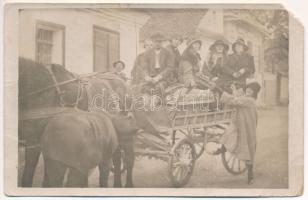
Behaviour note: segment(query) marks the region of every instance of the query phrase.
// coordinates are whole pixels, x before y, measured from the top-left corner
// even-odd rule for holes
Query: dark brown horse
[[[109,92],[111,90],[119,95],[121,100],[119,104],[123,103],[123,96],[127,93],[127,88],[125,84],[122,80],[112,76],[104,74],[97,74],[91,78],[78,78],[72,73],[68,71],[60,65],[53,65],[46,66],[20,57],[19,62],[19,140],[23,139],[26,141],[25,158],[25,166],[21,185],[24,187],[31,187],[34,173],[41,151],[39,143],[43,132],[46,126],[55,112],[56,108],[74,108],[89,111],[90,99],[95,93],[100,92],[104,89]],[[89,84],[92,92],[90,96],[85,90],[86,85],[82,83],[85,79]],[[119,186],[121,185],[120,180],[115,180],[115,185]],[[43,110],[43,115],[38,115],[36,114]],[[115,162],[116,167],[121,164]]]
[[[132,138],[134,134],[137,130],[133,128],[133,120],[128,117],[111,117],[107,114],[103,114],[102,112],[84,112],[80,111],[78,114],[74,113],[68,113],[59,115],[50,120],[42,136],[41,143],[45,166],[44,187],[62,187],[64,183],[64,176],[67,168],[69,171],[65,187],[87,187],[88,174],[90,170],[99,165],[100,173],[100,185],[106,187],[108,183],[109,163],[118,146],[118,141],[117,137],[126,140],[126,138]],[[114,129],[114,127],[124,127],[119,129]]]

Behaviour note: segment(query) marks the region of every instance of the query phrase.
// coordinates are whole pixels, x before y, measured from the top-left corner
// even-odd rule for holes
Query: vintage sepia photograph
[[[289,66],[290,62],[290,13],[282,7],[206,6],[138,4],[108,5],[92,6],[22,6],[17,9],[18,20],[17,29],[16,84],[16,132],[12,136],[18,145],[10,147],[17,156],[16,166],[9,162],[18,175],[12,180],[20,189],[41,188],[135,188],[163,188],[270,189],[288,189],[290,185],[290,148],[289,144],[290,116]],[[301,139],[301,131],[297,141]]]

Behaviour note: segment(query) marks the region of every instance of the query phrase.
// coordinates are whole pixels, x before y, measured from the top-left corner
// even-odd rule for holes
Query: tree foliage
[[[234,10],[235,13],[248,13],[251,18],[258,23],[263,25],[267,30],[270,34],[270,37],[265,38],[265,61],[267,66],[265,70],[274,73],[280,72],[281,73],[288,73],[288,69],[289,39],[289,16],[286,10],[279,9],[275,10],[257,9],[245,9],[243,10]]]
[[[288,60],[289,52],[289,16],[287,10],[274,10],[272,11],[261,10],[257,11],[252,11],[257,20],[265,26],[269,31],[271,35],[270,37],[266,39],[265,44],[265,59],[267,66],[267,71],[274,73],[280,72],[281,73],[288,73],[288,66],[289,58]]]

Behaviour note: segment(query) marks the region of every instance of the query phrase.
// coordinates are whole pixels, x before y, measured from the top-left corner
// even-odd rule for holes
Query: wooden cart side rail
[[[185,129],[190,128],[201,128],[217,125],[223,123],[229,123],[232,121],[229,119],[225,119],[227,120],[215,121],[205,123],[201,123],[188,125],[179,125],[172,127],[172,130],[176,131],[177,130]]]
[[[214,112],[199,113],[176,116],[172,122],[172,130],[176,130],[190,128],[188,127],[195,128],[200,128],[219,124],[223,123],[227,123],[231,122],[234,116],[236,111],[232,109],[229,109],[229,110]]]

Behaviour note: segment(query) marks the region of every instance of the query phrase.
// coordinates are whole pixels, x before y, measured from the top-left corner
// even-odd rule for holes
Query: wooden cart
[[[212,142],[219,143],[219,140],[231,123],[236,113],[236,111],[232,109],[218,109],[213,111],[178,112],[173,115],[170,126],[163,126],[150,118],[145,120],[148,122],[147,126],[152,126],[152,132],[140,131],[137,136],[135,142],[135,150],[136,156],[144,156],[153,157],[168,162],[168,173],[171,181],[174,187],[181,187],[188,183],[189,180],[193,173],[195,163],[205,150],[205,147],[208,142]],[[246,169],[246,166],[244,162],[235,158],[232,154],[227,151],[222,151],[221,156],[223,164],[227,171],[235,175],[243,173]],[[161,113],[161,117],[166,114]]]

